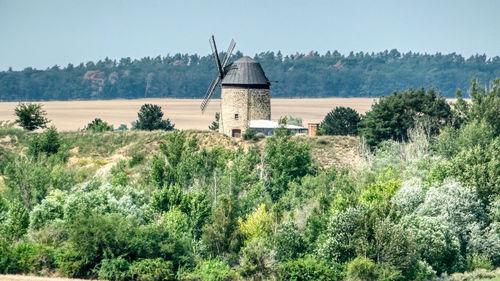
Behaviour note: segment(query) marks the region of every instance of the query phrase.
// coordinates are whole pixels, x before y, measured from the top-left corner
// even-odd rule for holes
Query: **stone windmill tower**
[[[219,75],[212,83],[208,89],[201,105],[201,110],[204,111],[214,92],[220,81],[221,83],[221,110],[219,124],[219,132],[234,137],[240,137],[245,132],[249,125],[249,120],[270,120],[271,116],[270,95],[270,82],[266,76],[260,64],[252,58],[245,56],[226,66],[230,56],[236,44],[232,40],[222,64],[221,64],[216,48],[214,36],[212,36],[210,42],[214,55]]]

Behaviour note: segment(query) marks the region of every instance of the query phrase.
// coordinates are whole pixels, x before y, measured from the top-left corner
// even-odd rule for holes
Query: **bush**
[[[270,249],[265,239],[261,238],[256,238],[247,243],[246,247],[242,249],[240,256],[240,264],[239,271],[241,276],[253,279],[254,280],[266,280],[275,270],[276,265],[275,258],[275,252]]]
[[[128,128],[126,124],[120,124],[120,126],[116,129],[119,131],[124,131],[128,130]]]
[[[304,240],[301,234],[298,229],[297,225],[293,222],[288,222],[282,224],[278,226],[274,239],[274,244],[276,249],[277,255],[277,259],[282,260],[295,259],[301,256],[305,249],[305,245]]]
[[[215,119],[209,127],[210,130],[216,132],[218,132],[219,128],[220,116],[220,114],[221,113],[217,112],[215,114]]]
[[[10,262],[6,267],[5,272],[10,273],[25,273],[23,274],[31,273],[35,273],[40,271],[49,269],[53,268],[54,264],[53,253],[52,249],[41,245],[36,243],[22,241],[13,245],[10,252],[10,256],[8,258]]]
[[[476,254],[467,257],[466,260],[466,271],[472,272],[473,271],[477,269],[483,269],[492,270],[494,267],[492,263],[487,257]]]
[[[357,135],[358,131],[358,124],[361,120],[360,116],[354,109],[346,107],[337,107],[327,114],[323,120],[320,125],[320,129],[324,135]]]
[[[157,130],[162,130],[169,131],[174,129],[174,124],[171,124],[169,119],[162,120],[163,114],[161,107],[157,105],[149,104],[142,105],[138,114],[138,119],[136,123],[135,127],[140,130],[150,130],[148,131]]]
[[[85,127],[85,130],[93,132],[100,132],[111,131],[113,130],[113,126],[108,124],[108,123],[99,118],[95,118],[94,120]]]
[[[254,129],[248,128],[243,135],[243,139],[246,140],[258,140],[258,138],[257,137]]]
[[[358,257],[348,263],[347,268],[347,276],[348,280],[357,281],[369,281],[376,280],[377,275],[376,272],[376,265],[371,259],[363,257]]]
[[[181,280],[190,281],[228,281],[237,280],[238,276],[236,272],[233,270],[225,263],[216,258],[216,259],[205,260],[198,264],[194,271],[185,275],[180,278]]]
[[[97,272],[99,279],[106,280],[114,280],[118,281],[129,280],[131,276],[131,274],[129,270],[130,264],[128,261],[121,257],[116,258],[106,259],[101,260],[99,265],[99,269]]]
[[[42,104],[24,103],[19,103],[15,109],[15,115],[17,116],[16,123],[23,128],[29,131],[35,130],[39,128],[45,128],[50,121],[46,118],[46,112],[42,109]]]
[[[166,261],[161,258],[157,258],[155,259],[146,259],[135,261],[130,265],[130,274],[133,280],[153,281],[170,280],[174,280],[175,275],[174,274],[173,266],[171,261]]]
[[[278,280],[287,281],[328,281],[342,280],[343,276],[342,271],[342,267],[338,264],[325,262],[309,256],[307,257],[295,260],[290,260],[283,263],[279,266],[278,273]]]
[[[55,154],[58,152],[61,145],[61,141],[60,136],[55,127],[51,126],[43,133],[39,136],[34,136],[29,145],[28,153],[36,158],[42,153],[44,153],[48,156]]]

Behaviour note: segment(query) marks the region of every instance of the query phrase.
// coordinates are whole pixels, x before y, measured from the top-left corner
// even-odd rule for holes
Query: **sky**
[[[21,70],[27,67],[42,69],[56,65],[64,67],[69,63],[77,64],[106,58],[117,59],[124,57],[138,58],[179,53],[208,55],[211,51],[208,39],[214,33],[220,50],[225,50],[233,37],[236,42],[236,49],[249,56],[266,51],[280,51],[284,54],[307,53],[313,49],[323,55],[328,50],[337,50],[345,55],[352,51],[377,52],[397,48],[400,52],[441,53],[445,54],[455,52],[466,57],[476,54],[485,54],[489,57],[500,56],[500,0],[312,0],[308,1],[288,0],[234,0],[230,1],[182,0],[161,1],[155,0],[129,1],[119,0],[0,0],[0,70]]]

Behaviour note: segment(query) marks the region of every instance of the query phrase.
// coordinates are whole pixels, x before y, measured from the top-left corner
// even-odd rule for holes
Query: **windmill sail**
[[[233,39],[232,39],[227,52],[223,61],[222,67],[224,71],[224,67],[225,68],[228,61],[231,55],[233,50],[234,50],[236,44]]]
[[[205,95],[200,107],[203,113],[205,111],[206,107],[208,104],[220,80],[221,80],[219,76],[214,80],[213,80]]]
[[[215,61],[219,72],[219,75],[222,79],[223,73],[223,71],[219,57],[217,49],[215,42],[215,39],[213,35],[212,36],[209,41],[210,41],[210,46],[211,44],[212,51],[214,54]]]
[[[232,39],[227,52],[226,52],[222,65],[219,57],[214,37],[213,34],[209,40],[219,74],[216,79],[213,80],[208,89],[200,106],[201,111],[204,112],[213,95],[215,90],[220,82],[224,77],[224,71],[231,55],[234,49],[236,44]]]

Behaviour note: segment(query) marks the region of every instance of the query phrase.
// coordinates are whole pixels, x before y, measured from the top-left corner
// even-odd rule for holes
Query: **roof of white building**
[[[254,129],[258,128],[263,129],[274,129],[279,128],[279,123],[274,121],[266,120],[249,120],[248,122],[249,128],[253,128]],[[307,130],[307,127],[303,127],[294,125],[287,125],[286,127],[287,129],[296,130]]]

